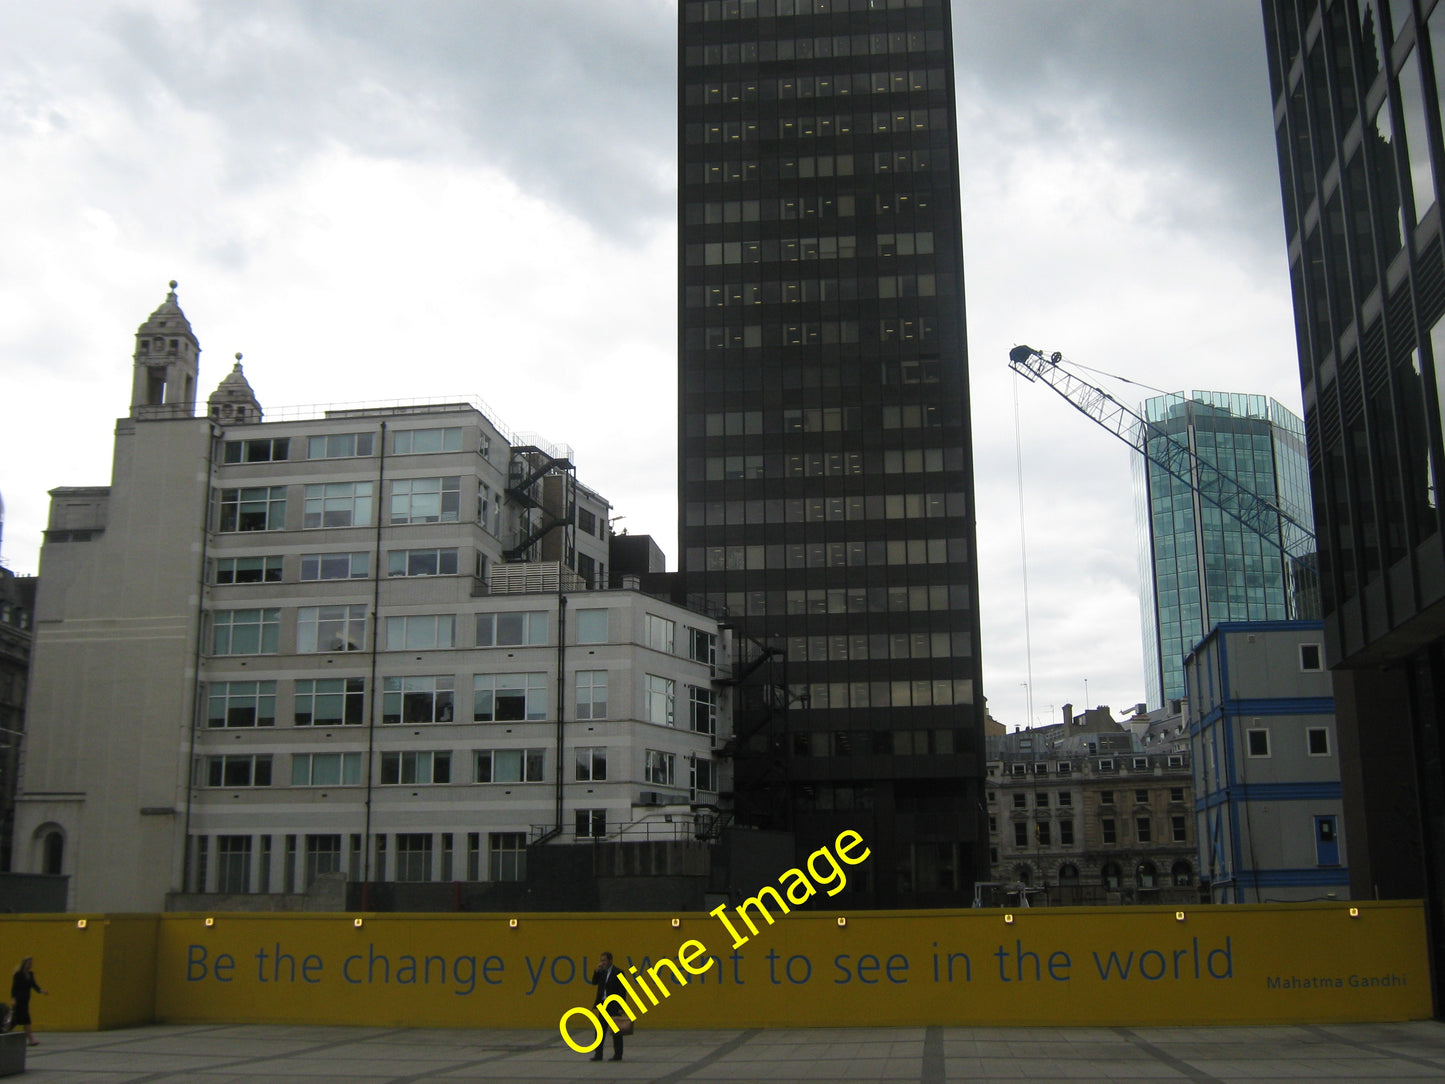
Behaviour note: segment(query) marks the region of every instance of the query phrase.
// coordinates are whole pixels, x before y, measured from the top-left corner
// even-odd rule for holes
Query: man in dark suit
[[[606,997],[614,994],[625,999],[625,990],[621,981],[621,973],[613,964],[613,959],[611,953],[603,952],[599,958],[599,964],[591,981],[597,989],[593,1005],[600,1005]],[[613,1032],[613,1061],[621,1061],[623,1057],[623,1035],[619,1032]],[[591,1060],[598,1061],[604,1060],[602,1044],[599,1045]]]

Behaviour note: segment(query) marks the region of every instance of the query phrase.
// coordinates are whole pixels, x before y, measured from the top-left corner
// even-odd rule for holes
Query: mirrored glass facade
[[[729,614],[765,662],[740,691],[736,808],[743,823],[793,832],[804,853],[851,827],[871,841],[874,854],[856,900],[860,905],[953,905],[970,901],[972,881],[987,870],[975,546],[950,8],[946,0],[688,0],[680,5],[679,462],[681,569],[688,593]]]

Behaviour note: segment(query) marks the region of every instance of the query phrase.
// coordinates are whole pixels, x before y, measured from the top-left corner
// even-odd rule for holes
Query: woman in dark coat
[[[13,1004],[12,1027],[22,1027],[27,1037],[28,1046],[38,1045],[31,1031],[31,1019],[29,1009],[30,996],[32,991],[43,993],[33,973],[33,958],[25,957],[16,969],[12,980],[11,997]]]

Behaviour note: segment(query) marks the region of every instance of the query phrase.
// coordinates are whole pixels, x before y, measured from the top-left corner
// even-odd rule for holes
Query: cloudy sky
[[[11,0],[0,7],[0,490],[6,509],[2,559],[14,572],[36,572],[49,488],[108,482],[113,420],[127,411],[133,334],[173,279],[203,348],[201,388],[215,387],[237,351],[264,407],[475,394],[509,427],[573,446],[580,478],[612,500],[623,527],[655,535],[675,568],[675,0],[500,0],[247,3],[224,0]],[[1269,394],[1300,409],[1259,3],[1248,0],[954,0],[970,361],[974,406],[985,684],[992,712],[1008,724],[1026,723],[1030,672],[1034,720],[1047,722],[1065,702],[1128,706],[1143,698],[1134,517],[1127,449],[1041,385],[1018,384],[1005,365],[1009,348],[1022,341],[1148,386],[1110,385],[1123,398],[1192,388]]]

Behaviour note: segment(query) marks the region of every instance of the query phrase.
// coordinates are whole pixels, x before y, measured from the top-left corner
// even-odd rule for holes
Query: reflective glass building
[[[1322,597],[1327,656],[1334,676],[1352,893],[1359,898],[1425,898],[1431,929],[1437,990],[1445,986],[1445,819],[1445,548],[1439,485],[1444,475],[1440,394],[1445,377],[1445,281],[1440,198],[1445,172],[1439,89],[1445,74],[1445,6],[1429,0],[1264,0],[1263,9],[1295,313],[1312,488],[1321,546]]]
[[[1138,412],[1157,427],[1147,436],[1149,459],[1137,449],[1132,456],[1139,544],[1141,618],[1147,698],[1151,710],[1184,696],[1183,660],[1217,623],[1276,620],[1315,615],[1313,603],[1295,596],[1313,589],[1313,578],[1299,575],[1300,556],[1312,549],[1289,522],[1274,517],[1271,538],[1263,536],[1197,493],[1210,491],[1210,479],[1194,477],[1192,487],[1160,466],[1160,446],[1173,441],[1191,448],[1196,456],[1249,492],[1283,508],[1296,523],[1312,526],[1303,421],[1277,402],[1262,396],[1198,391],[1146,399]]]
[[[736,804],[744,824],[793,832],[803,854],[851,827],[871,843],[856,905],[917,906],[966,904],[987,863],[973,494],[950,7],[948,0],[685,0],[680,7],[679,463],[681,570],[688,592],[725,611],[750,641],[756,668],[739,692]]]

